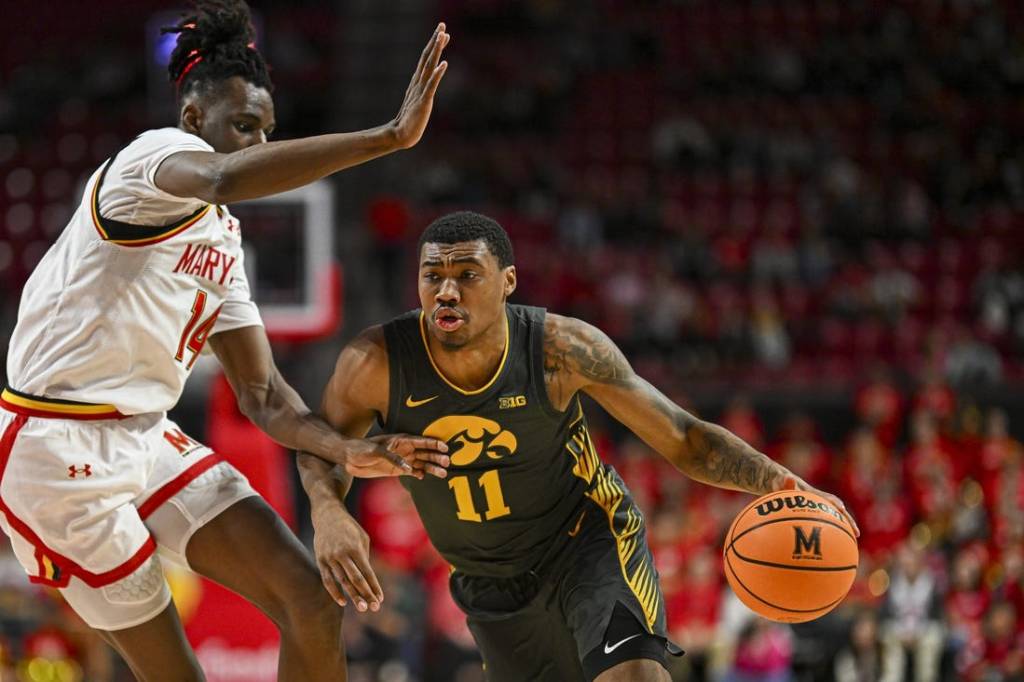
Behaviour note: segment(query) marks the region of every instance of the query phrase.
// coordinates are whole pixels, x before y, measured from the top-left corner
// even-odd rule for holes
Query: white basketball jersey
[[[176,197],[160,190],[153,181],[159,165],[169,156],[180,151],[214,151],[204,140],[173,127],[144,132],[91,176],[78,209],[54,245],[48,251],[25,284],[7,360],[7,375],[12,389],[40,397],[112,405],[125,415],[166,411],[177,403],[187,378],[210,334],[262,323],[251,296],[244,269],[239,222],[223,207],[206,204],[199,199]]]

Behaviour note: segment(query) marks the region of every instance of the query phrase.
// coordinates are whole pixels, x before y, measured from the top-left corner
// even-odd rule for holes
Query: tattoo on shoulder
[[[564,318],[557,323],[547,325],[544,343],[544,371],[549,383],[557,383],[566,372],[579,374],[587,379],[600,383],[622,385],[628,383],[635,374],[621,350],[601,331],[585,323],[569,318]]]

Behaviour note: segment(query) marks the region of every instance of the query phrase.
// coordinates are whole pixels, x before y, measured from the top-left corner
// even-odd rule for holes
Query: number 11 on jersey
[[[481,475],[477,484],[484,490],[487,506],[485,513],[486,520],[493,520],[510,514],[511,510],[505,503],[500,483],[499,472],[493,469]],[[449,479],[448,486],[454,492],[457,510],[457,518],[464,521],[482,522],[483,518],[476,510],[468,477],[463,475]]]

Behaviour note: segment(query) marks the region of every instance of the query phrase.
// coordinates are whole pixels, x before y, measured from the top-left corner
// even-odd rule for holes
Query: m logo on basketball
[[[822,554],[820,545],[821,527],[814,527],[808,538],[803,527],[795,526],[795,546],[793,552],[794,557],[809,558],[807,555],[812,554],[814,558],[821,558]]]
[[[514,434],[506,430],[498,423],[489,419],[467,415],[451,415],[436,420],[423,431],[423,435],[445,441],[450,449],[451,465],[456,466],[463,466],[473,463],[484,453],[491,459],[500,459],[515,452],[517,448],[517,440]]]

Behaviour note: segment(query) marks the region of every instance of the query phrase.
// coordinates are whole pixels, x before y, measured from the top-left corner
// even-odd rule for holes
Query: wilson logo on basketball
[[[795,543],[793,554],[793,559],[809,559],[822,560],[821,541],[821,527],[814,527],[808,538],[804,528],[799,526],[795,526]]]
[[[822,511],[840,520],[843,518],[839,512],[829,505],[809,500],[803,496],[797,495],[791,497],[775,498],[767,500],[756,507],[757,513],[761,516],[766,516],[781,511],[784,507],[789,510],[798,509],[805,509]]]

